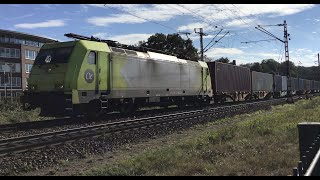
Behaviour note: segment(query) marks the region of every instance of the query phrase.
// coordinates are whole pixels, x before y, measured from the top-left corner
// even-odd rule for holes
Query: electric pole
[[[261,27],[263,26],[258,25],[258,27],[255,27],[255,28],[268,35],[280,41],[285,44],[285,59],[287,63],[287,81],[288,79],[287,86],[287,102],[289,103],[293,103],[292,92],[292,84],[291,80],[290,65],[289,53],[288,44],[288,40],[290,40],[289,36],[291,35],[289,34],[288,33],[287,28],[287,24],[285,19],[283,24],[271,25],[266,25],[269,26],[283,26],[284,28],[284,40],[282,40],[274,35],[265,29]]]
[[[315,81],[319,80],[320,72],[320,55],[318,52],[318,71],[319,72],[314,74],[316,74],[317,77],[317,75],[318,74],[318,77],[314,78],[314,80],[317,80]]]
[[[287,78],[289,82],[287,84],[287,90],[288,98],[288,102],[293,102],[292,95],[292,90],[291,92],[292,88],[291,78],[290,65],[289,53],[288,44],[288,36],[290,36],[290,34],[288,34],[287,29],[287,24],[285,19],[284,21],[284,25],[283,23],[284,28],[284,32],[285,54],[285,59],[287,63]]]
[[[207,36],[207,34],[203,33],[203,28],[196,28],[194,29],[195,33],[197,33],[200,35],[200,45],[201,51],[200,49],[201,57],[201,61],[204,61],[203,57],[204,57],[203,53],[204,55],[203,42],[203,36]],[[197,29],[200,29],[200,31],[198,32],[197,31]]]

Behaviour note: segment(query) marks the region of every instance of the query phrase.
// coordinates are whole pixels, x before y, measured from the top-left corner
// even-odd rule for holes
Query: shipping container
[[[225,63],[215,62],[207,62],[211,76],[212,86],[214,93],[225,93],[246,92],[251,92],[251,76],[250,69],[245,67],[237,66]]]
[[[311,90],[315,90],[315,81],[313,80],[311,80]]]
[[[315,81],[315,90],[320,90],[320,82],[319,81]]]
[[[277,92],[281,92],[282,90],[282,86],[283,82],[282,84],[283,79],[282,76],[278,75],[275,75],[274,78],[275,87],[274,91]]]
[[[299,89],[299,79],[297,78],[292,78],[291,76],[291,89],[294,91],[298,91]]]
[[[287,91],[288,82],[288,78],[286,76],[282,76],[282,91]]]
[[[301,91],[305,90],[305,79],[300,79],[299,77],[299,86],[298,90]]]
[[[252,91],[260,91],[273,92],[273,76],[272,74],[264,73],[253,71],[252,72]]]
[[[304,89],[304,90],[309,91],[311,90],[311,80],[305,80]]]

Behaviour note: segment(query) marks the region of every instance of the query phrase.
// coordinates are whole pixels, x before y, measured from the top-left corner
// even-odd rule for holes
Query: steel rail
[[[124,121],[95,125],[84,127],[70,129],[59,131],[25,136],[21,137],[11,138],[0,140],[0,156],[5,156],[14,153],[24,152],[32,149],[36,149],[45,147],[49,145],[53,146],[67,142],[90,137],[95,137],[108,134],[111,134],[124,131],[129,131],[133,129],[138,129],[144,127],[151,127],[157,125],[189,120],[190,119],[197,119],[210,116],[219,117],[219,115],[224,116],[228,113],[236,112],[238,111],[252,109],[252,107],[262,107],[273,103],[285,101],[282,99],[278,99],[276,100],[272,100],[242,104],[223,107],[210,108],[201,110],[191,111],[172,114],[145,118],[142,118]]]

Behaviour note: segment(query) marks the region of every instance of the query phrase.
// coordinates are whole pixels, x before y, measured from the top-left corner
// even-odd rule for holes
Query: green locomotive
[[[153,106],[162,106],[177,105],[179,106],[209,104],[212,93],[211,80],[207,64],[205,62],[191,61],[180,59],[174,56],[148,51],[138,51],[112,46],[108,42],[72,34],[68,35],[79,40],[67,42],[61,42],[46,44],[42,47],[36,59],[28,81],[28,89],[21,98],[22,103],[24,104],[26,109],[32,109],[40,107],[42,114],[51,114],[70,112],[77,114],[95,113],[103,111],[119,111],[124,113],[128,113],[133,111],[140,107]]]

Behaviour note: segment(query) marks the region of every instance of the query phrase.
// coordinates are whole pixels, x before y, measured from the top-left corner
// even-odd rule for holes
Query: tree
[[[230,63],[230,60],[226,57],[222,57],[216,60],[218,62],[226,63]]]
[[[297,77],[297,69],[293,62],[290,61],[289,63],[291,76],[293,77]],[[280,66],[280,74],[286,76],[287,74],[287,61],[285,61],[281,63]]]
[[[255,64],[254,62],[251,68],[251,72],[252,71],[262,72],[263,70],[263,69],[260,63],[256,62]]]
[[[268,60],[263,60],[261,64],[262,68],[262,72],[267,73],[272,73],[277,74],[279,70],[278,70],[280,65],[281,64],[276,61],[272,59],[266,59]]]
[[[170,53],[182,59],[186,59],[194,61],[198,61],[199,59],[198,50],[193,46],[192,41],[191,39],[184,40],[179,34],[171,34],[165,35],[161,33],[156,33],[156,34],[149,37],[147,41],[145,41],[139,42],[139,46],[158,50],[165,52]]]

